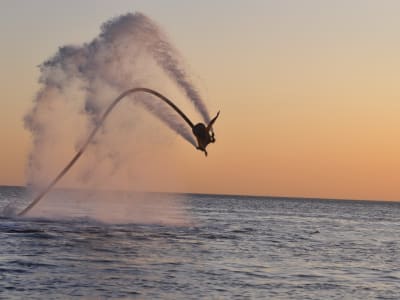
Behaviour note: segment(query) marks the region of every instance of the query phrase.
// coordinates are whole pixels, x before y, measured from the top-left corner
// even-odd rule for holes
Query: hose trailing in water
[[[130,89],[124,92],[115,99],[109,106],[103,114],[100,119],[97,125],[93,130],[83,145],[80,149],[71,160],[60,172],[49,184],[41,193],[37,195],[27,207],[17,214],[19,216],[23,216],[33,208],[54,186],[68,171],[76,162],[85,151],[88,146],[99,129],[103,124],[105,120],[110,113],[119,102],[125,97],[130,94],[139,92],[143,92],[151,94],[157,97],[165,102],[179,114],[192,129],[194,125],[190,120],[172,101],[158,92],[154,90],[147,88],[143,88],[139,87]]]

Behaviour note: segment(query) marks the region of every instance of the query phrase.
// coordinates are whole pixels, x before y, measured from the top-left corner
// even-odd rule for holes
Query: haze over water
[[[400,295],[400,226],[398,220],[400,212],[400,203],[390,202],[343,201],[311,199],[247,197],[242,196],[192,195],[175,195],[184,199],[186,211],[192,218],[192,224],[184,226],[132,223],[116,224],[99,222],[83,214],[81,209],[75,211],[75,218],[63,219],[30,218],[2,219],[0,223],[0,298],[9,299],[27,298],[32,299],[63,299],[67,298],[100,299],[118,298],[127,299],[374,299],[398,299]],[[26,196],[23,187],[0,187],[0,207],[11,201],[23,202]],[[74,202],[72,198],[69,213],[74,216]],[[113,204],[118,205],[119,199],[116,194]],[[152,214],[156,216],[161,212],[154,210]],[[68,201],[63,204],[63,209],[68,206]],[[54,206],[61,204],[55,201]]]

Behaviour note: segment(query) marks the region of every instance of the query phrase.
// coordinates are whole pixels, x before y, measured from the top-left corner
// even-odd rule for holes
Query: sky
[[[185,59],[212,114],[221,109],[221,115],[215,126],[217,142],[209,146],[209,156],[205,158],[172,133],[173,145],[166,145],[169,161],[163,163],[163,155],[156,159],[162,167],[174,168],[175,182],[168,181],[168,187],[154,182],[155,189],[182,192],[262,195],[400,201],[400,189],[398,184],[400,177],[400,84],[400,2],[359,0],[333,1],[304,0],[196,1],[88,1],[28,1],[0,0],[0,34],[1,38],[0,71],[0,140],[0,185],[26,185],[26,170],[32,143],[30,132],[24,128],[23,117],[29,111],[38,88],[39,70],[37,66],[56,53],[58,47],[68,44],[81,44],[92,40],[99,32],[101,24],[113,17],[130,12],[141,12],[156,21],[168,35]]]

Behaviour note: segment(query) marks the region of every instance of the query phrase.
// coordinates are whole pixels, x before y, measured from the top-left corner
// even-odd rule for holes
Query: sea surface
[[[183,204],[175,209],[187,218],[184,222],[167,222],[153,218],[151,222],[129,221],[126,215],[122,222],[99,221],[79,205],[72,195],[63,199],[64,206],[71,204],[67,216],[60,217],[43,209],[40,216],[0,217],[0,299],[400,299],[400,203],[333,200],[207,195],[177,195]],[[0,187],[0,210],[10,202],[22,206],[32,197],[22,187]],[[157,198],[146,213],[157,215],[159,211],[157,201],[163,201]],[[113,199],[118,204],[119,193]]]

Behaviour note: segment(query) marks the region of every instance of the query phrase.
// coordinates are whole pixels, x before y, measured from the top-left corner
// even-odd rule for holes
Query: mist
[[[32,147],[27,168],[27,182],[34,193],[47,185],[82,145],[93,128],[97,125],[102,114],[113,99],[126,90],[135,87],[148,87],[158,91],[171,90],[171,84],[184,95],[176,95],[190,102],[205,121],[209,120],[208,111],[199,93],[190,80],[183,59],[156,23],[141,13],[129,13],[107,21],[102,25],[100,34],[91,41],[82,45],[73,45],[61,46],[56,54],[41,64],[39,82],[41,87],[36,96],[31,109],[24,118],[25,127],[32,133]],[[153,183],[160,189],[168,189],[169,185],[179,186],[179,179],[173,168],[162,170],[156,167],[162,156],[171,157],[163,152],[164,147],[168,148],[173,142],[173,132],[192,145],[196,145],[190,127],[164,103],[151,96],[139,93],[126,98],[114,110],[80,160],[62,180],[61,185],[93,189],[100,187],[104,189],[151,190]],[[167,95],[173,100],[175,95]]]

